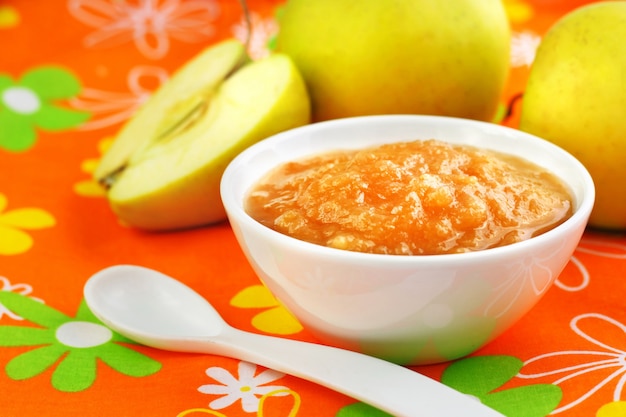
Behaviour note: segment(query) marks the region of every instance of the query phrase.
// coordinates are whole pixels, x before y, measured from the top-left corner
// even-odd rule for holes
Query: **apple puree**
[[[390,144],[356,151],[335,152],[285,164],[273,171],[254,188],[247,197],[246,210],[255,219],[268,227],[295,238],[330,247],[360,252],[403,255],[419,255],[457,253],[481,250],[505,245],[531,238],[560,224],[571,215],[572,197],[559,178],[532,163],[517,157],[467,146],[455,145],[432,140]]]

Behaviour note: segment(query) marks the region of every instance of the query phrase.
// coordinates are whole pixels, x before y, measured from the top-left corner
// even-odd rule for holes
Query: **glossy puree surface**
[[[338,151],[280,165],[250,190],[246,203],[246,211],[259,222],[279,232],[304,241],[335,248],[360,252],[402,255],[422,255],[456,253],[488,249],[528,239],[549,230],[566,220],[572,212],[572,198],[568,190],[557,177],[529,161],[513,156],[467,146],[455,145],[431,139],[389,144],[355,151]]]

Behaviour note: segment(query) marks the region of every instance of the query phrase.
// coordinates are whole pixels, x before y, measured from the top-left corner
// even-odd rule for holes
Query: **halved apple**
[[[94,177],[108,188],[108,199],[112,209],[124,224],[147,230],[166,230],[186,228],[214,223],[226,218],[219,194],[219,182],[226,165],[241,151],[252,144],[276,133],[310,123],[310,103],[305,85],[296,67],[286,55],[275,54],[257,61],[249,61],[244,46],[237,40],[228,40],[211,47],[201,53],[172,76],[124,126],[95,171]]]

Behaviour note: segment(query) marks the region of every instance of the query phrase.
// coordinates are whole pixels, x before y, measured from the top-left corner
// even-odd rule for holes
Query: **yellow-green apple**
[[[591,4],[577,9],[564,16],[551,27],[542,40],[531,68],[522,103],[519,128],[551,141],[573,154],[586,166],[593,178],[596,186],[596,203],[588,224],[596,227],[626,230],[626,1],[612,1]]]
[[[289,57],[277,53],[256,61],[249,60],[242,44],[235,40],[226,40],[207,48],[177,71],[141,108],[122,128],[94,173],[95,178],[108,187],[107,196],[112,209],[124,224],[147,230],[170,230],[210,224],[226,218],[219,194],[219,183],[225,166],[246,147],[275,133],[305,124],[310,121],[310,104],[304,81]]]
[[[444,1],[422,0],[367,1],[351,0],[288,0],[281,11],[275,50],[288,54],[300,70],[309,88],[315,121],[359,115],[401,113],[445,115],[484,120],[493,120],[509,70],[510,26],[501,0],[466,0]]]

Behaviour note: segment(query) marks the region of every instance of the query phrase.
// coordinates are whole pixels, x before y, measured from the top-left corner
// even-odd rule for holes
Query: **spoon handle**
[[[229,327],[221,335],[219,343],[223,349],[222,355],[247,361],[311,381],[369,404],[398,417],[460,416],[467,417],[505,417],[501,414],[484,405],[475,398],[461,393],[434,380],[409,369],[383,360],[355,352],[322,345],[256,334]],[[217,353],[215,343],[211,341],[210,353]]]

